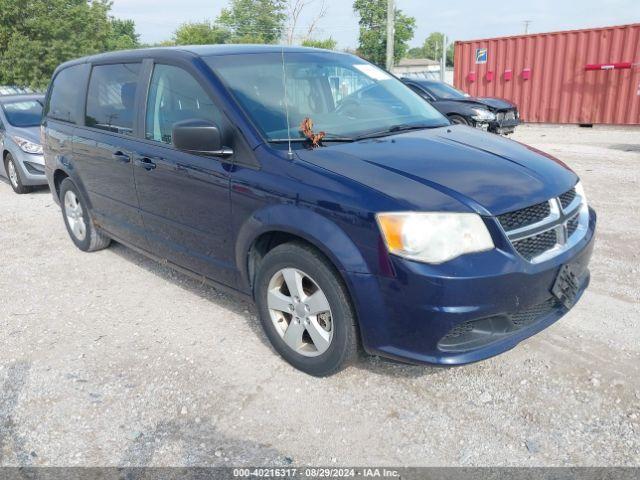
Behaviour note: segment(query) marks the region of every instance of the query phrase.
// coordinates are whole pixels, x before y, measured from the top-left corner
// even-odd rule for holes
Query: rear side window
[[[92,70],[87,97],[85,125],[91,127],[126,135],[132,135],[135,116],[135,101],[140,64],[117,64],[111,65],[95,66]]]
[[[45,115],[50,118],[75,124],[78,123],[77,115],[79,104],[82,98],[81,92],[85,81],[84,65],[77,65],[65,69],[59,72],[56,76],[53,81],[51,92]]]
[[[193,119],[207,120],[216,123],[218,127],[222,125],[222,114],[194,77],[181,68],[167,65],[155,65],[148,96],[145,135],[147,139],[170,144],[172,140],[172,128],[176,122]]]

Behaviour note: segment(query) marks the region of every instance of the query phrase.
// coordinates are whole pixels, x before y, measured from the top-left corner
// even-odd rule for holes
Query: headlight
[[[376,217],[388,250],[390,253],[410,259],[427,263],[436,264],[442,263],[467,253],[486,251],[494,248],[494,243],[483,221],[479,215],[471,213],[439,213],[401,212],[399,213],[378,213]]]
[[[477,108],[472,109],[473,113],[472,118],[477,121],[485,122],[494,121],[496,118],[495,114],[485,109]]]
[[[41,145],[37,144],[18,136],[13,136],[12,138],[25,153],[34,154],[39,154],[39,155],[43,154],[43,149]]]
[[[582,184],[579,180],[575,187],[576,192],[581,198],[582,205],[583,209],[588,207],[588,204],[586,195]]]

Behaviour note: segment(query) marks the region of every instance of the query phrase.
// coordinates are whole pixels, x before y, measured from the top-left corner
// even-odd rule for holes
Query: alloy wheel
[[[287,346],[303,356],[312,357],[323,354],[331,344],[334,332],[330,305],[324,292],[312,278],[301,270],[293,268],[284,268],[275,273],[269,283],[267,295],[267,304],[270,316],[276,330]]]
[[[9,179],[14,188],[18,188],[19,185],[18,180],[18,174],[14,163],[10,158],[7,163]]]
[[[64,199],[65,211],[65,215],[70,229],[75,238],[79,241],[83,241],[85,239],[87,231],[83,210],[82,206],[76,194],[72,191],[68,190],[65,195]]]

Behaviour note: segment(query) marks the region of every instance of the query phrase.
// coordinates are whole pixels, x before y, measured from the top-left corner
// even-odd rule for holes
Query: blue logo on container
[[[475,53],[476,63],[476,64],[480,64],[487,63],[487,48],[477,48]]]

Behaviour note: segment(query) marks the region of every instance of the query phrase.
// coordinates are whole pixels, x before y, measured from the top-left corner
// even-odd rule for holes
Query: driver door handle
[[[148,157],[136,157],[134,161],[134,165],[145,169],[148,171],[155,169],[157,165]]]

